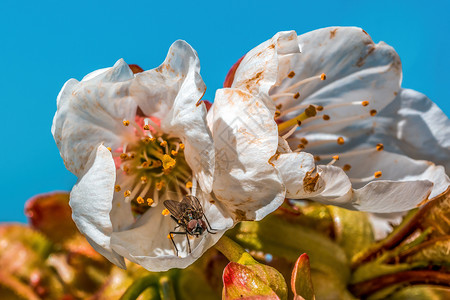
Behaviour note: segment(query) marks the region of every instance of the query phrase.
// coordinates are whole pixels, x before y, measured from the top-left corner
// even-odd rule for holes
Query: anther
[[[124,160],[128,159],[128,154],[126,153],[121,153],[120,156],[121,159]]]
[[[169,233],[167,236],[167,239],[172,239],[173,238],[173,234]]]
[[[339,155],[336,155],[334,156],[333,157],[334,160],[339,160]]]
[[[124,193],[124,197],[129,197],[131,195],[131,191],[130,190],[126,190]]]
[[[162,215],[165,216],[169,215],[170,213],[168,209],[164,209],[162,212]]]
[[[378,143],[376,146],[376,150],[378,151],[382,151],[384,149],[384,145],[382,143]]]
[[[351,169],[351,165],[347,164],[346,164],[342,167],[343,171],[349,171]]]
[[[111,152],[112,151],[111,147],[107,147],[107,149]]]
[[[303,137],[303,138],[300,139],[300,141],[303,145],[307,145],[308,144],[308,140],[307,139]]]
[[[295,72],[293,71],[291,71],[288,75],[289,78],[293,78],[295,76]]]
[[[159,181],[161,182],[157,182],[156,185],[156,190],[160,191],[163,187],[165,185],[164,181]]]
[[[179,153],[177,151],[173,150],[171,150],[171,154],[174,156],[175,156]]]
[[[276,105],[276,109],[279,110],[281,110],[282,106],[281,102],[280,104]]]
[[[323,111],[324,107],[320,105],[319,105],[316,107],[317,111]]]
[[[144,125],[143,128],[145,130],[150,130],[150,126],[148,125]]]
[[[373,116],[375,116],[377,114],[377,110],[374,109],[370,111],[370,115]]]
[[[161,147],[163,147],[167,146],[167,141],[163,140],[160,144]]]
[[[301,150],[305,148],[306,147],[302,144],[300,144],[296,147]]]
[[[333,165],[338,159],[339,161],[339,156],[338,155],[334,155],[332,161],[331,161],[326,165]]]
[[[326,80],[326,74],[324,73],[323,72],[320,76],[320,78],[322,81]]]
[[[121,190],[121,189],[120,185],[115,185],[115,190],[116,192],[120,192]]]
[[[293,97],[295,98],[293,99],[298,99],[300,97],[300,93],[298,91]]]
[[[129,126],[130,125],[130,121],[128,120],[123,120],[123,122],[122,122],[124,126]]]
[[[151,162],[148,161],[144,161],[141,165],[142,168],[146,168],[150,167],[151,163]]]
[[[139,196],[139,198],[138,196],[136,200],[138,204],[143,204],[145,202],[143,198]]]
[[[322,119],[323,117],[323,120],[327,121],[330,120],[330,116],[328,115],[323,115]]]
[[[179,144],[180,149],[182,149],[182,151],[185,147],[186,146],[182,143]]]
[[[299,120],[297,120],[297,125],[300,126],[301,126],[302,122]]]
[[[369,101],[363,101],[361,102],[362,106],[368,106],[369,105]]]
[[[320,161],[321,160],[320,156],[316,155],[315,157],[314,155],[314,160],[316,161]]]
[[[141,183],[145,184],[146,182],[147,184],[148,178],[146,176],[142,176],[140,177]]]
[[[191,181],[188,181],[186,184],[186,188],[188,189],[192,188],[193,185]]]
[[[153,199],[151,198],[147,198],[147,205],[150,206],[154,203]]]
[[[317,108],[312,105],[309,106],[309,107],[305,109],[305,113],[307,117],[313,117],[317,114],[316,109]]]
[[[374,173],[374,177],[376,178],[380,178],[382,176],[382,172],[380,171],[378,171]]]
[[[343,145],[345,142],[343,137],[338,137],[337,142],[338,145]]]
[[[274,114],[274,117],[277,118],[281,115],[281,112],[278,110],[276,110]]]
[[[130,169],[127,165],[123,165],[122,169],[127,175],[129,173]]]

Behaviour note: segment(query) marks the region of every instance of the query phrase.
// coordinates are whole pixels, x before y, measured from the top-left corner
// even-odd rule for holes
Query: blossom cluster
[[[112,67],[94,71],[79,81],[72,79],[66,82],[57,99],[57,111],[53,121],[52,132],[66,167],[79,178],[70,195],[73,219],[94,249],[119,267],[125,268],[125,258],[151,271],[161,271],[189,266],[220,239],[225,232],[241,221],[258,221],[274,211],[285,201],[309,200],[353,210],[370,212],[376,235],[381,239],[390,229],[390,225],[407,211],[448,193],[450,189],[450,121],[440,109],[424,95],[401,87],[402,71],[399,57],[393,48],[382,42],[375,44],[363,29],[351,27],[335,27],[316,30],[299,36],[293,31],[281,32],[248,52],[232,67],[225,80],[224,88],[217,90],[212,106],[202,100],[206,87],[200,74],[200,62],[196,51],[183,40],[172,44],[165,60],[159,67],[146,71],[121,59]],[[168,200],[176,201],[180,205],[168,206]],[[197,200],[189,203],[190,196]]]

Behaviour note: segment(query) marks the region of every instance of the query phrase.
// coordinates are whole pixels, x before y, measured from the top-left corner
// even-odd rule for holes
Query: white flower
[[[116,265],[125,268],[124,257],[152,271],[163,271],[172,268],[184,268],[196,260],[223,235],[225,231],[242,219],[259,219],[274,210],[284,198],[284,192],[280,176],[248,174],[254,167],[250,162],[242,173],[242,160],[230,146],[237,139],[218,124],[213,125],[226,135],[215,141],[207,124],[205,105],[200,100],[206,89],[199,72],[200,66],[196,52],[184,41],[177,41],[171,47],[164,63],[156,69],[134,74],[124,60],[119,60],[113,67],[96,71],[84,77],[81,83],[72,78],[65,84],[58,97],[52,132],[66,167],[79,178],[71,193],[70,202],[75,223],[94,248]],[[204,214],[217,234],[204,233],[197,238],[190,239],[191,253],[185,235],[174,235],[179,257],[168,235],[177,225],[167,214],[162,201],[171,199],[180,201],[186,194],[195,194],[201,203]],[[251,194],[262,184],[267,185],[257,194]],[[245,187],[240,184],[241,178],[245,181]],[[220,172],[214,171],[216,165]]]
[[[265,144],[273,154],[271,161],[281,172],[287,191],[287,197],[293,199],[308,199],[347,208],[378,213],[400,212],[413,208],[449,191],[450,181],[443,166],[438,166],[428,160],[443,164],[450,171],[450,121],[428,98],[416,92],[400,88],[402,74],[400,60],[393,48],[382,42],[374,44],[366,32],[359,28],[332,27],[313,31],[297,37],[295,32],[282,32],[248,52],[242,60],[230,70],[226,80],[227,88],[218,93],[215,101],[225,101],[225,90],[243,94],[232,100],[247,108],[246,98],[258,99],[252,104],[272,114],[274,118],[267,121],[266,126],[278,125],[278,149],[274,150],[276,139],[272,137],[272,145]],[[265,134],[275,134],[271,131]]]

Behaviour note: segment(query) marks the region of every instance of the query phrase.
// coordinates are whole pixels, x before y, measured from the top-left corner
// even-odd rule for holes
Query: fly
[[[169,236],[175,248],[177,257],[178,255],[178,250],[173,238],[173,234],[184,234],[187,240],[189,253],[191,253],[191,248],[188,235],[199,237],[205,231],[212,234],[216,234],[215,229],[212,229],[210,224],[203,212],[203,209],[197,197],[190,195],[186,195],[180,202],[173,200],[165,200],[163,203],[165,207],[169,210],[171,217],[177,224],[174,230],[181,226],[185,231],[174,231],[170,232]]]

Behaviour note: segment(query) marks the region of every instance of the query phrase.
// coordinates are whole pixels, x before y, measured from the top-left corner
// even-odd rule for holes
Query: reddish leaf
[[[313,287],[311,279],[309,258],[307,254],[303,253],[297,260],[292,273],[291,282],[291,287],[296,299],[300,299],[311,300],[315,299]]]

